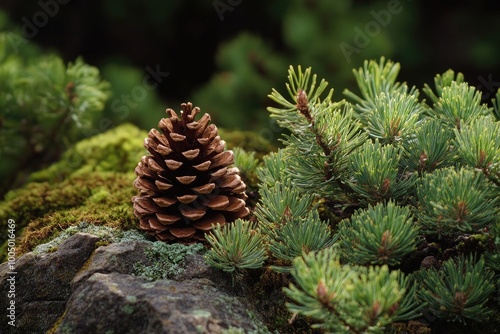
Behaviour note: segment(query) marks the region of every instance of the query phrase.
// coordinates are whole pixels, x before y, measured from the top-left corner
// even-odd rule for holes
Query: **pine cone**
[[[159,126],[163,133],[152,128],[144,144],[150,155],[142,157],[135,170],[137,177],[133,184],[141,193],[133,198],[134,214],[140,219],[140,228],[159,239],[167,242],[175,240],[186,243],[205,240],[204,234],[212,228],[212,224],[218,223],[222,225],[247,215],[249,211],[245,204],[247,197],[244,191],[246,187],[239,175],[239,171],[237,167],[228,168],[234,161],[233,151],[224,151],[225,142],[218,135],[217,126],[209,123],[211,119],[209,114],[205,114],[196,122],[195,117],[201,110],[197,107],[193,108],[191,103],[182,103],[181,119],[172,108],[165,110],[171,117],[160,119]]]

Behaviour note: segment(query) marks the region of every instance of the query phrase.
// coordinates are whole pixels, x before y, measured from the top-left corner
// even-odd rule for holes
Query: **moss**
[[[43,170],[31,174],[30,181],[35,182],[42,182],[47,181],[51,183],[55,183],[67,178],[72,175],[86,175],[95,171],[104,172],[112,172],[125,173],[133,171],[139,160],[146,152],[143,146],[143,140],[147,137],[147,133],[130,124],[124,124],[106,132],[81,141],[65,152],[60,160]]]
[[[142,145],[147,133],[129,124],[125,124],[109,131],[81,141],[64,153],[61,159],[47,168],[32,174],[29,182],[21,188],[8,192],[0,206],[0,229],[5,229],[8,219],[16,220],[16,234],[18,238],[19,255],[57,235],[59,231],[83,221],[95,224],[127,229],[136,227],[130,200],[136,193],[132,183],[135,177],[133,170],[140,159],[146,152]],[[1,234],[0,239],[0,260],[5,258],[6,234]]]
[[[246,334],[245,330],[242,328],[230,327],[227,329],[223,330],[222,334]]]
[[[18,243],[19,251],[18,255],[31,250],[39,244],[44,243],[56,236],[59,232],[82,221],[96,225],[103,225],[120,229],[126,229],[137,228],[137,223],[132,211],[131,197],[135,194],[135,190],[131,185],[134,178],[134,173],[93,172],[85,175],[76,175],[59,184],[44,186],[41,191],[38,183],[32,183],[17,191],[18,195],[12,200],[2,204],[4,211],[0,212],[0,220],[5,223],[9,217],[16,221],[16,231],[20,239]],[[5,242],[7,237],[4,235],[0,237],[0,242]],[[100,198],[97,202],[95,196],[96,192]],[[109,196],[102,196],[105,192]]]
[[[77,233],[88,233],[96,236],[101,239],[96,243],[96,247],[107,245],[114,242],[114,243],[131,240],[135,240],[146,241],[145,236],[138,231],[134,230],[124,231],[106,226],[100,226],[83,222],[63,230],[59,235],[48,242],[37,246],[32,250],[36,254],[50,252],[51,249],[55,249],[65,240]]]
[[[18,190],[15,197],[0,204],[0,224],[5,225],[8,219],[14,219],[16,223],[16,233],[19,238],[17,243],[20,252],[18,256],[54,236],[60,231],[78,223],[84,221],[96,224],[128,229],[137,227],[133,214],[130,199],[136,192],[131,185],[134,174],[96,173],[74,176],[57,185],[31,183]],[[103,190],[108,192],[109,196],[96,201],[92,198],[94,189],[98,189],[101,194]],[[0,238],[0,243],[6,243],[6,235],[2,234]],[[0,259],[5,255],[5,244],[0,251]]]
[[[135,310],[134,306],[130,304],[126,304],[121,307],[121,311],[128,315],[131,315]]]
[[[249,331],[245,331],[245,329],[238,327],[229,327],[228,329],[224,329],[222,332],[222,334],[271,334],[268,329],[264,326],[264,327]],[[279,332],[274,332],[277,333]]]
[[[391,329],[396,333],[420,334],[429,334],[431,333],[431,329],[421,322],[411,320],[407,323],[396,323],[392,324]]]
[[[277,150],[277,147],[263,137],[258,135],[254,132],[250,131],[231,131],[224,129],[219,129],[219,134],[222,139],[227,142],[228,149],[232,149],[236,147],[239,147],[249,152],[256,152],[256,159],[262,159],[262,157],[272,151]]]

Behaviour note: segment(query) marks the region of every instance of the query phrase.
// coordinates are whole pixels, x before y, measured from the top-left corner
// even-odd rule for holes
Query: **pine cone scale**
[[[214,195],[216,196],[207,197],[207,198],[203,200],[203,204],[208,207],[214,210],[217,210],[225,208],[229,203],[229,199],[227,196],[221,195]]]
[[[166,208],[171,206],[178,202],[174,198],[164,197],[159,197],[157,198],[153,198],[153,201],[160,207]]]
[[[190,150],[187,151],[183,152],[182,151],[182,155],[189,160],[193,160],[194,158],[198,157],[199,153],[200,153],[200,149],[194,149]]]
[[[206,161],[197,165],[194,165],[193,168],[199,171],[207,171],[211,167],[212,163],[211,161]]]
[[[170,137],[173,141],[178,142],[183,142],[186,138],[186,136],[176,133],[170,133]]]
[[[175,215],[163,213],[156,213],[156,217],[159,222],[165,225],[168,225],[173,224],[180,220],[181,220],[182,217]]]
[[[174,171],[180,168],[183,164],[183,163],[176,160],[171,159],[167,159],[163,161],[165,162],[167,168],[171,171]]]
[[[208,194],[212,192],[215,188],[216,187],[215,183],[209,183],[198,187],[191,188],[193,191],[199,194]]]
[[[198,196],[196,195],[185,195],[181,196],[177,196],[177,200],[180,202],[184,204],[188,204],[192,202],[198,198]]]
[[[222,214],[214,212],[212,212],[209,216],[209,218],[202,219],[193,223],[193,226],[204,231],[208,231],[212,229],[212,224],[220,223],[218,224],[224,225],[226,222],[225,218]]]
[[[159,190],[168,190],[173,187],[173,185],[169,183],[163,182],[159,180],[155,180],[155,184]]]
[[[181,205],[180,204],[179,209],[183,216],[193,221],[195,221],[199,219],[204,216],[206,212],[206,208],[201,208],[203,209],[193,207],[186,205]]]
[[[192,227],[187,227],[185,228],[172,228],[169,230],[171,234],[177,238],[181,238],[179,239],[185,238],[189,238],[193,236],[196,232],[196,228]]]
[[[183,185],[188,185],[192,183],[198,177],[196,176],[179,176],[175,178]]]

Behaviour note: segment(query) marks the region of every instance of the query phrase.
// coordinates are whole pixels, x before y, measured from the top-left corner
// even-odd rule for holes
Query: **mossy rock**
[[[84,221],[92,224],[123,228],[134,228],[136,224],[132,209],[131,198],[136,192],[132,184],[135,177],[133,170],[140,159],[146,152],[143,146],[143,141],[147,133],[130,124],[124,124],[107,132],[81,141],[65,152],[60,160],[47,168],[32,174],[29,182],[19,189],[13,190],[6,194],[4,201],[0,203],[0,227],[5,227],[8,219],[16,220],[17,256],[56,236],[61,230]],[[6,234],[0,235],[0,259],[5,258]]]
[[[18,256],[53,238],[61,231],[82,221],[93,224],[123,229],[135,228],[137,224],[132,209],[131,197],[136,193],[132,183],[135,176],[132,172],[126,173],[104,172],[92,172],[73,176],[58,184],[42,183],[30,183],[9,195],[9,199],[0,204],[0,216],[2,222],[6,222],[8,218],[16,220],[16,233],[19,238],[17,252]],[[5,257],[5,246],[6,236],[2,235],[0,241],[4,244],[0,251],[1,258]]]
[[[130,124],[124,124],[106,132],[78,142],[64,154],[60,160],[45,169],[36,172],[31,175],[28,183],[19,189],[13,190],[6,194],[4,201],[0,203],[0,228],[5,230],[9,218],[16,222],[17,256],[31,250],[38,245],[54,238],[62,231],[81,222],[122,229],[138,228],[138,223],[133,214],[131,199],[136,193],[133,183],[135,176],[134,170],[141,157],[147,153],[142,144],[148,133]],[[266,141],[253,139],[251,133],[223,132],[229,147],[242,146],[249,151],[254,150],[263,154],[272,147]],[[7,235],[5,233],[0,236],[0,260],[5,259]]]
[[[53,183],[62,181],[72,175],[85,175],[92,172],[108,172],[127,173],[133,171],[139,160],[146,152],[143,146],[144,138],[147,138],[147,132],[143,131],[131,124],[123,124],[115,128],[106,132],[81,141],[65,152],[60,160],[43,170],[31,174],[29,180],[33,182],[40,182],[47,181]]]

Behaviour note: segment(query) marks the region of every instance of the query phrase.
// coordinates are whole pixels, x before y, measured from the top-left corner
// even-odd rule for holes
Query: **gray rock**
[[[75,276],[71,284],[73,291],[77,289],[79,285],[95,273],[117,273],[128,274],[132,273],[134,264],[137,263],[142,263],[146,265],[150,265],[150,261],[144,253],[144,250],[151,246],[151,242],[141,241],[126,241],[124,242],[116,243],[100,247],[96,250],[90,259],[87,267]]]
[[[170,280],[160,280],[151,282],[143,278],[121,274],[107,274],[95,273],[83,283],[72,295],[68,302],[66,311],[55,333],[128,333],[132,334],[145,333],[163,333],[178,334],[201,333],[221,333],[230,327],[241,328],[246,332],[258,330],[260,324],[250,316],[248,310],[234,297],[222,292],[215,287],[213,282],[207,279],[194,279],[182,282]]]
[[[172,277],[172,279],[177,281],[181,281],[194,278],[207,278],[213,280],[218,279],[215,277],[220,276],[218,272],[213,268],[207,264],[202,255],[198,254],[191,255],[187,255],[185,259],[184,270],[180,273]]]
[[[64,306],[72,291],[70,285],[73,278],[93,252],[99,238],[93,235],[80,233],[74,235],[63,242],[55,252],[37,255],[30,253],[24,255],[15,261],[15,275],[10,275],[11,270],[7,262],[0,265],[0,281],[4,283],[9,276],[15,276],[15,298],[8,298],[8,292],[9,288],[7,284],[2,284],[0,288],[0,305],[8,305],[11,300],[15,300],[16,312],[16,325],[15,330],[4,321],[0,321],[0,333],[14,332],[21,333],[45,333],[62,314],[64,310]]]
[[[196,254],[186,256],[184,264],[170,280],[153,281],[132,275],[136,263],[161,269],[144,252],[154,245],[146,241],[129,240],[95,248],[100,237],[84,233],[76,233],[61,243],[55,252],[38,254],[27,253],[15,261],[15,287],[16,327],[9,326],[7,321],[0,322],[0,333],[44,333],[51,328],[59,333],[222,333],[229,328],[241,328],[237,331],[265,333],[266,329],[236,297],[231,295],[219,273],[206,264],[202,255]],[[9,305],[8,293],[9,284],[1,284],[0,305]],[[0,279],[5,282],[11,270],[7,263],[0,264]]]

